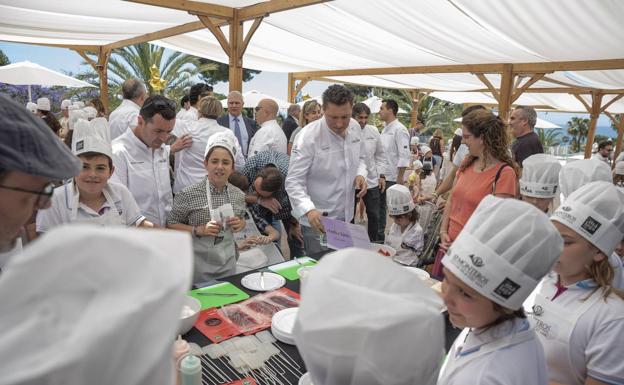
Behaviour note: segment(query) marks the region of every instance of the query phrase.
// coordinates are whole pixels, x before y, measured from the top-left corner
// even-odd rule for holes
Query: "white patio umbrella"
[[[373,96],[361,102],[367,105],[371,111],[371,113],[378,113],[381,107],[382,103],[382,99],[377,96]],[[406,111],[401,108],[399,108],[398,113],[403,114],[407,113],[407,111]]]
[[[89,83],[79,80],[28,61],[24,61],[0,67],[0,83],[4,83],[16,85],[28,85],[28,91],[29,101],[32,101],[31,90],[31,85],[49,86],[82,87],[95,87]]]
[[[548,129],[556,129],[561,128],[561,127],[555,124],[545,120],[538,118],[537,118],[535,126],[535,128]],[[459,118],[454,119],[455,122],[457,122],[461,123],[462,119],[461,117]]]
[[[272,96],[258,92],[258,91],[253,90],[243,93],[244,104],[243,108],[255,108],[258,104],[260,100],[265,99],[271,99],[275,101],[278,105],[280,109],[285,109],[289,107],[291,103]],[[227,109],[227,99],[223,99],[221,102],[223,107]]]

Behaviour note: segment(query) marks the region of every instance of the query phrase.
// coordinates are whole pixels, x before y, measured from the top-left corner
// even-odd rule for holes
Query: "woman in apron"
[[[238,253],[233,233],[240,231],[244,228],[245,196],[241,190],[228,183],[228,179],[234,170],[235,148],[232,137],[226,133],[217,133],[210,137],[207,144],[204,163],[208,176],[200,182],[189,186],[176,194],[172,209],[167,220],[167,227],[178,230],[187,231],[193,233],[194,253],[194,283],[203,282],[229,275],[234,274],[238,257]]]
[[[574,385],[589,384],[624,384],[624,293],[612,287],[613,269],[608,259],[624,236],[624,193],[608,182],[592,182],[571,193],[555,212],[551,219],[565,241],[564,249],[551,274],[542,282],[531,307],[535,330],[544,348],[550,382]]]
[[[99,118],[91,121],[79,120],[75,125],[73,137],[72,150],[82,162],[81,172],[69,183],[55,189],[49,209],[37,211],[36,228],[38,233],[44,233],[61,224],[79,222],[107,226],[133,226],[154,227],[151,223],[143,216],[133,196],[125,186],[108,181],[114,171],[108,124],[104,118]]]
[[[394,261],[404,265],[413,266],[417,265],[424,246],[424,238],[423,231],[418,222],[419,216],[410,192],[406,186],[397,184],[388,188],[386,196],[388,212],[393,221],[393,223],[386,238],[385,243],[396,250]]]
[[[464,329],[452,345],[440,374],[438,385],[454,385],[467,384],[544,385],[548,383],[544,352],[522,309],[522,303],[535,288],[542,277],[548,273],[563,249],[563,242],[557,231],[544,213],[529,204],[516,200],[499,198],[489,195],[483,199],[443,259],[445,278],[443,282],[442,297],[447,308],[451,323],[456,327]]]

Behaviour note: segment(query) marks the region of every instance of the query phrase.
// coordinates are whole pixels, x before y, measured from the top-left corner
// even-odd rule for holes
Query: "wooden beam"
[[[105,110],[105,114],[108,115],[109,110],[108,87],[108,62],[110,57],[111,51],[103,48],[105,47],[101,47],[98,53],[98,60],[96,68],[99,76],[100,100],[102,101]]]
[[[245,53],[251,39],[263,20],[263,17],[259,17],[255,19],[252,25],[246,35],[243,41],[242,46],[240,51],[240,55],[239,59],[242,60],[243,58],[244,53]]]
[[[611,120],[614,126],[619,126],[619,123],[615,116],[609,112],[605,111],[603,113]]]
[[[605,112],[607,109],[609,107],[614,103],[624,97],[624,94],[620,94],[611,99],[608,103],[601,107],[600,112]]]
[[[239,9],[239,20],[244,21],[254,19],[261,16],[265,16],[269,14],[293,9],[327,2],[328,0],[272,0],[267,2],[263,2],[245,7]]]
[[[309,81],[309,79],[302,79],[297,85],[294,90],[294,95],[296,98],[296,96],[303,88]]]
[[[500,102],[500,94],[498,90],[496,89],[483,73],[478,73],[474,75],[476,75],[482,83],[484,83],[495,99],[499,102]]]
[[[372,68],[341,70],[309,71],[294,73],[295,78],[314,77],[350,76],[363,75],[380,75],[403,74],[434,73],[501,73],[503,70],[504,63],[496,63],[494,64],[470,64],[448,65],[426,66],[415,66]],[[624,69],[624,59],[610,59],[608,60],[578,61],[546,62],[542,63],[513,63],[513,69],[514,73],[522,74],[529,73],[546,73],[555,71],[574,70],[601,70]]]
[[[621,152],[622,151],[622,147],[624,135],[624,114],[619,114],[620,119],[618,127],[618,136],[616,142],[616,146],[614,156],[613,166],[615,166],[615,161]]]
[[[546,75],[542,73],[540,74],[533,74],[533,76],[521,87],[515,91],[513,93],[511,100],[512,103],[520,97],[522,93],[526,91],[530,86],[534,84],[545,76]]]
[[[513,89],[512,89],[514,82],[513,65],[507,63],[503,72],[502,72],[500,89],[499,108],[499,116],[503,121],[507,123],[512,103],[512,97]]]
[[[560,85],[564,87],[583,89],[589,91],[593,89],[590,87],[580,87],[577,85],[566,82],[561,81],[554,79],[551,78],[547,76],[544,76],[543,80],[547,82]]]
[[[411,101],[412,109],[410,115],[410,129],[416,127],[418,121],[417,117],[418,115],[418,110],[420,103],[421,100],[420,95],[420,90],[410,90]]]
[[[100,46],[98,45],[91,45],[69,44],[56,44],[52,43],[34,42],[26,42],[7,40],[0,39],[1,41],[19,44],[23,44],[41,46],[57,48],[66,48],[72,50],[93,51],[97,51]]]
[[[219,5],[196,1],[186,0],[126,0],[131,2],[155,6],[186,11],[190,13],[195,13],[207,16],[212,16],[224,19],[231,19],[233,16],[233,8]]]
[[[582,104],[586,109],[588,113],[591,113],[592,109],[592,108],[581,96],[577,94],[573,94],[573,95],[578,101],[582,103]]]
[[[591,157],[591,153],[592,147],[594,140],[597,122],[601,112],[602,96],[602,92],[598,91],[592,93],[592,105],[590,115],[590,124],[588,132],[586,145],[585,149],[584,158],[587,159]]]
[[[161,30],[149,33],[105,45],[106,49],[110,50],[125,47],[131,45],[142,43],[179,35],[203,29],[206,26],[200,21],[196,21]]]
[[[76,52],[93,68],[93,70],[97,71],[97,63],[88,56],[85,51],[79,50],[73,50]]]
[[[288,73],[288,85],[287,94],[288,99],[287,101],[291,103],[294,103],[296,95],[295,90],[295,80],[292,74],[293,73]]]
[[[229,27],[229,41],[230,45],[229,56],[229,91],[242,91],[242,80],[243,76],[242,59],[240,52],[243,42],[243,25],[238,16],[238,11],[234,10],[234,15]]]
[[[231,55],[231,46],[220,27],[216,26],[209,17],[200,15],[198,17],[205,27],[208,28],[218,41],[225,53],[230,57]]]

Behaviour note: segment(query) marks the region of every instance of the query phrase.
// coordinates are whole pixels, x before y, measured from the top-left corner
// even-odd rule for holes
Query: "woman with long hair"
[[[306,125],[312,122],[321,118],[322,114],[321,110],[321,106],[316,100],[312,99],[305,102],[301,110],[301,116],[299,120],[300,126],[294,130],[290,138],[288,145],[287,152],[289,156],[294,142],[297,136]]]

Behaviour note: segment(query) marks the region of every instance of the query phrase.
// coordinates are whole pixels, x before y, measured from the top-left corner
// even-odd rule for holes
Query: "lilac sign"
[[[366,228],[362,226],[348,223],[326,217],[321,217],[321,221],[326,231],[327,247],[336,250],[351,247],[370,249],[370,240]]]

